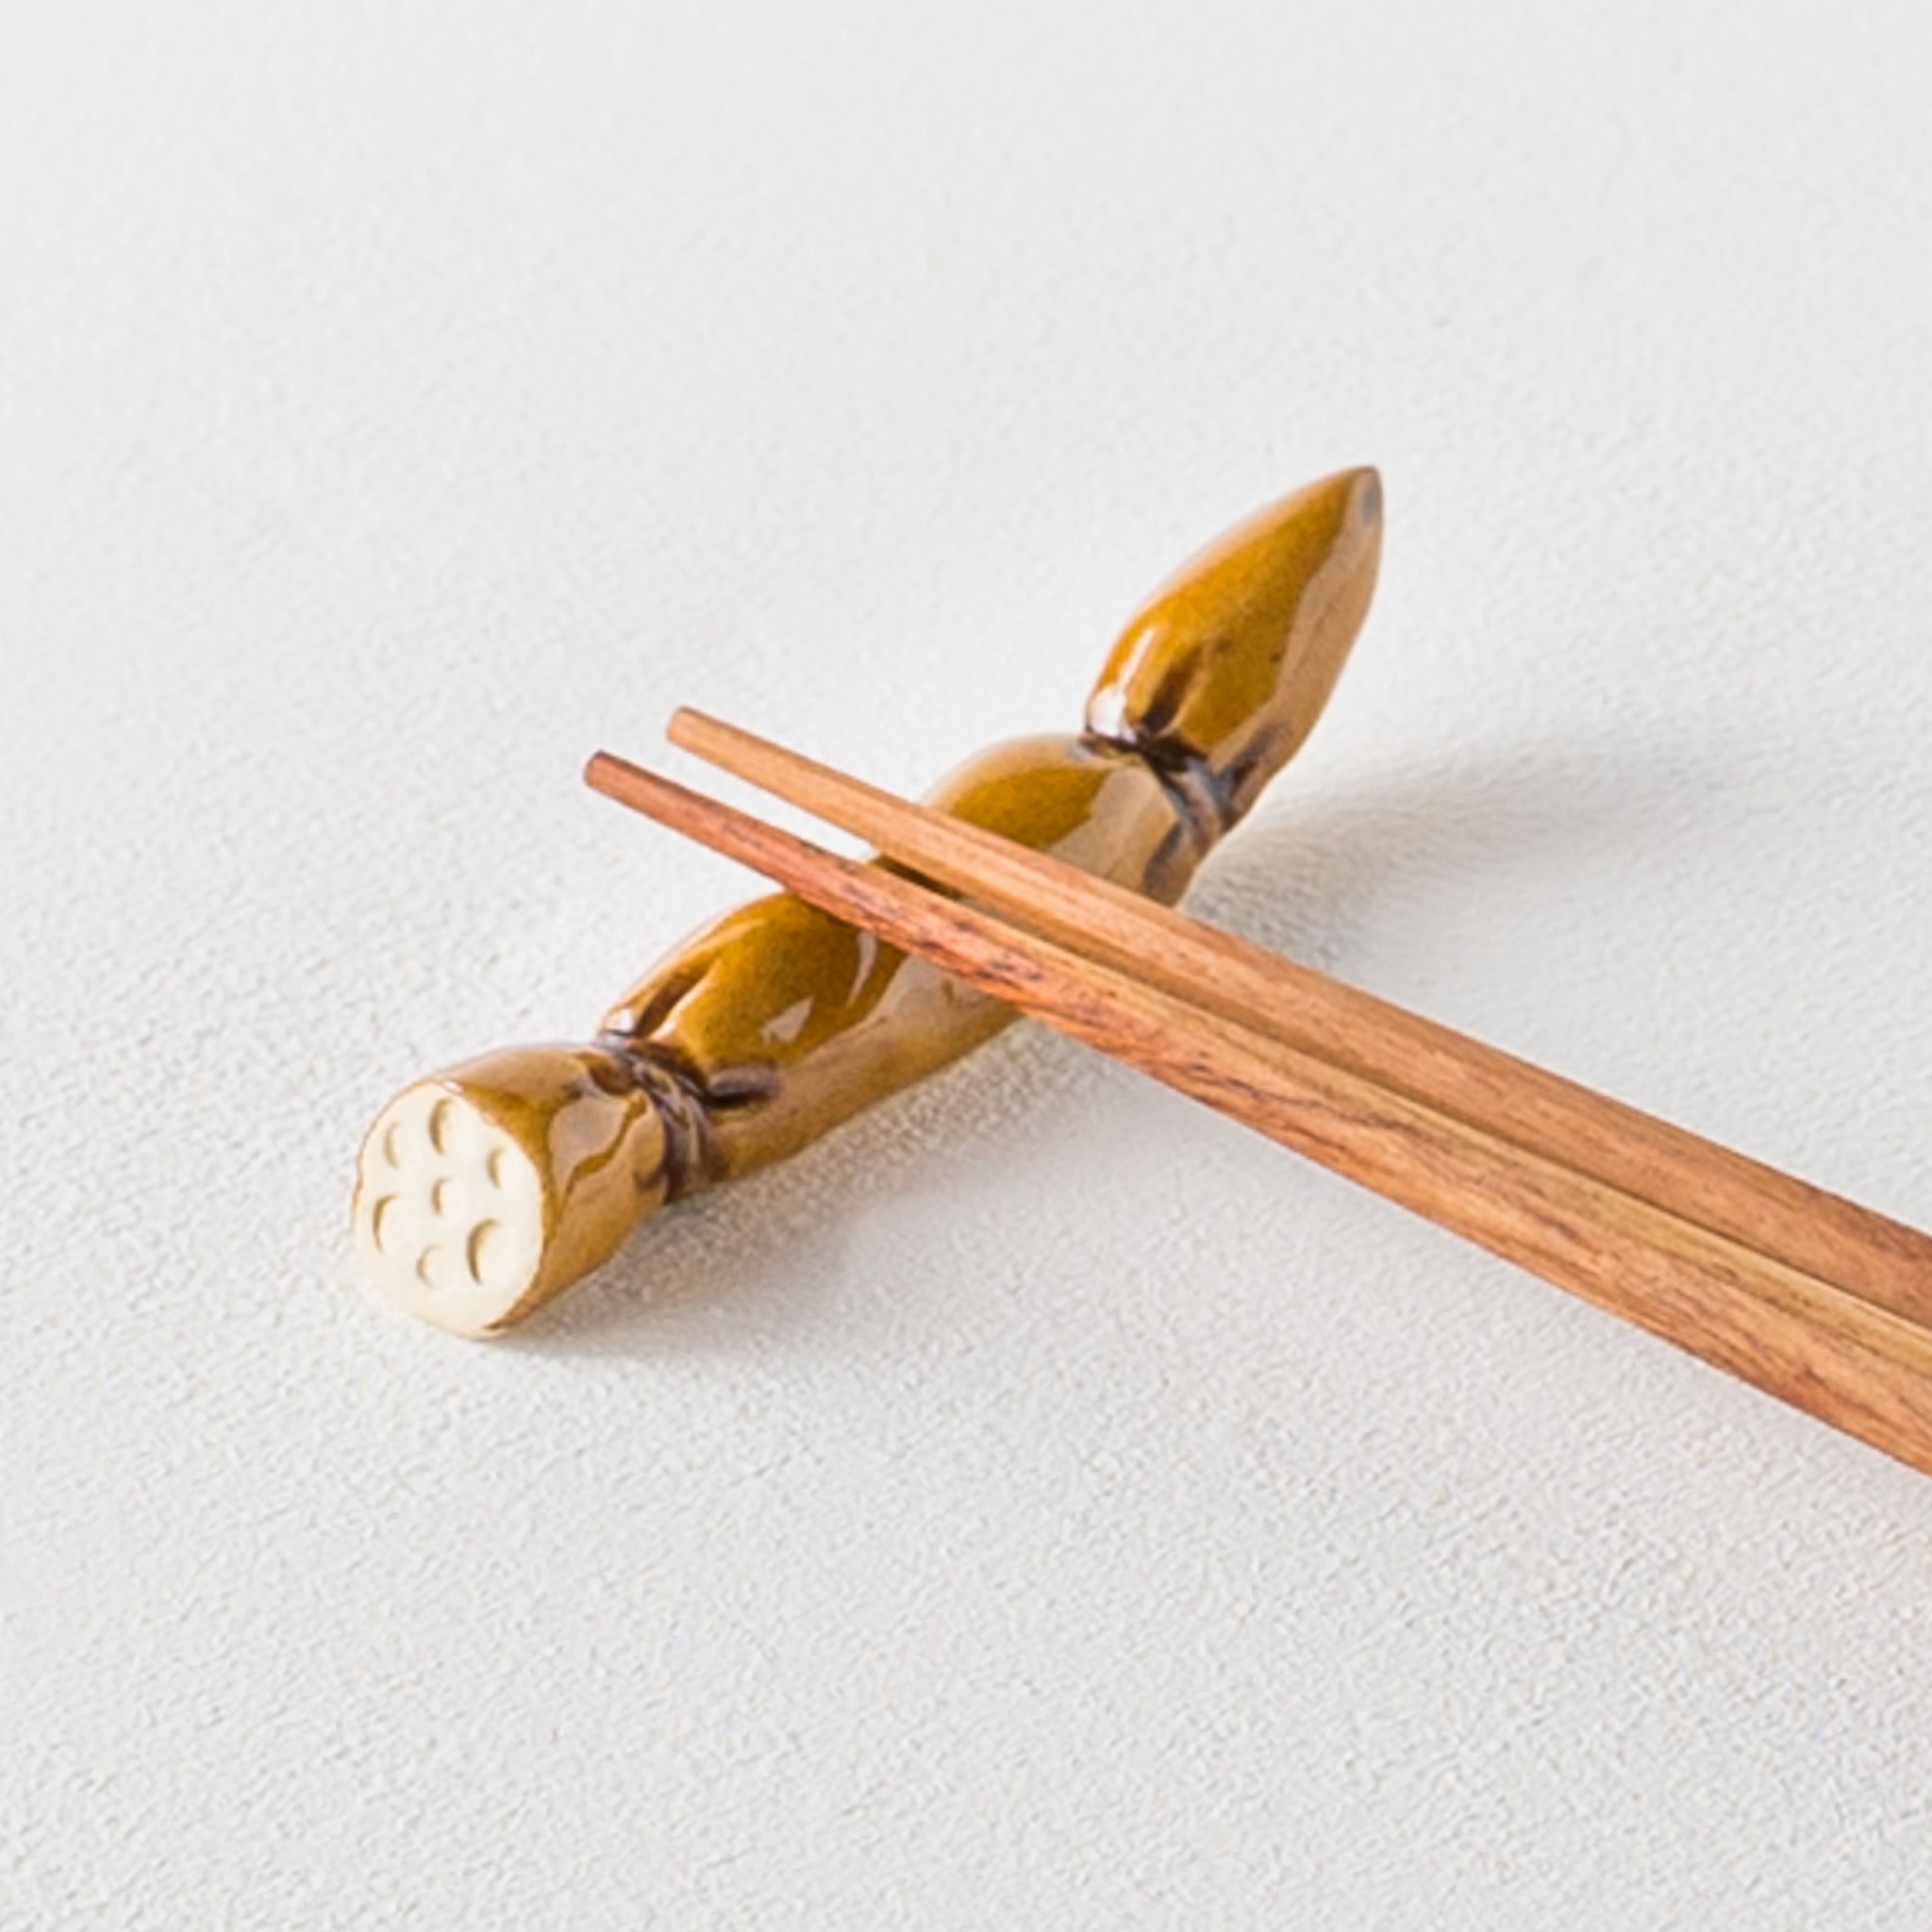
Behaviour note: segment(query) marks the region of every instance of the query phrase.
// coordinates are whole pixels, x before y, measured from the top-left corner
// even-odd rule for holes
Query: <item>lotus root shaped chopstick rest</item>
[[[790,1155],[879,1099],[954,1061],[1010,1023],[1012,1009],[784,892],[724,914],[658,962],[605,1016],[590,1042],[502,1049],[409,1085],[379,1113],[361,1148],[353,1210],[355,1243],[367,1276],[384,1296],[422,1319],[455,1332],[482,1335],[515,1324],[602,1263],[661,1205]],[[1089,695],[1083,730],[1003,742],[969,760],[928,795],[935,807],[1168,904],[1306,740],[1325,705],[1370,604],[1379,558],[1382,498],[1374,472],[1360,468],[1325,478],[1258,512],[1188,562],[1127,624]]]

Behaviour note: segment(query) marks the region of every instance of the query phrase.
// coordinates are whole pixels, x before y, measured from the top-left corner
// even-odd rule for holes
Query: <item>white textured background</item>
[[[658,950],[750,887],[577,789],[596,743],[652,756],[669,706],[697,701],[908,788],[998,735],[1069,725],[1115,626],[1196,542],[1312,475],[1375,460],[1391,507],[1382,596],[1328,721],[1195,894],[1204,913],[1918,1222],[1932,1222],[1932,18],[1921,4],[963,7],[45,0],[7,9],[0,62],[0,1260],[1,1922],[23,1928],[1370,1927],[1924,1927],[1932,1898],[1932,1485],[1058,1041],[1028,1031],[758,1181],[690,1205],[516,1341],[470,1346],[407,1325],[357,1291],[344,1235],[353,1152],[367,1116],[406,1078],[497,1043],[577,1034]]]

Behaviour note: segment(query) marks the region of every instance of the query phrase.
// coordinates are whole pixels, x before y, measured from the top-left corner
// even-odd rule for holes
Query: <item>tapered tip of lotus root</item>
[[[1330,475],[1270,505],[1210,543],[1166,581],[1126,624],[1089,699],[1087,724],[1097,736],[1148,749],[1167,770],[1192,770],[1224,832],[1250,809],[1268,781],[1306,741],[1324,708],[1369,608],[1378,570],[1383,519],[1381,482],[1373,467]]]
[[[594,1048],[513,1048],[405,1088],[376,1117],[361,1148],[352,1213],[355,1243],[365,1275],[382,1297],[421,1320],[458,1334],[481,1336],[511,1325],[610,1256],[637,1223],[664,1198],[663,1131],[653,1097],[623,1060]]]

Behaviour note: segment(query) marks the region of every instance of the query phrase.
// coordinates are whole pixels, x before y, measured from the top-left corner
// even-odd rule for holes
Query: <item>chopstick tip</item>
[[[583,781],[590,789],[609,794],[615,782],[633,768],[613,754],[600,749],[592,754],[585,763],[582,774]]]
[[[680,749],[693,750],[704,741],[708,728],[715,728],[717,722],[702,711],[688,706],[679,706],[674,709],[667,722],[665,734],[669,742]]]

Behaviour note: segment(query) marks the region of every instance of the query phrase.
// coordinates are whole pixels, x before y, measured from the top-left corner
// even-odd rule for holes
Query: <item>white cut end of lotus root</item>
[[[355,1244],[367,1276],[384,1296],[424,1321],[460,1334],[481,1334],[503,1323],[528,1295],[543,1257],[544,1196],[538,1173],[512,1138],[465,1097],[433,1082],[402,1091],[377,1117],[361,1150],[353,1213]]]

